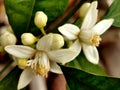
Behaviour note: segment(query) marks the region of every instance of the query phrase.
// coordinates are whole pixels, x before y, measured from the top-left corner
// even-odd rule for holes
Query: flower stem
[[[42,28],[40,29],[43,35],[46,35],[46,33],[44,29],[45,28]]]

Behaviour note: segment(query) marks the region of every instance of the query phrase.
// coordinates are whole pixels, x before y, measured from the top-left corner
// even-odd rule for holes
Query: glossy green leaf
[[[71,62],[68,63],[67,66],[70,67],[76,68],[90,73],[97,75],[106,75],[106,73],[102,67],[98,65],[93,64],[88,61],[84,55],[82,51],[81,53],[76,59]]]
[[[48,0],[5,0],[5,6],[6,10],[9,20],[10,24],[12,27],[17,37],[20,38],[21,34],[25,32],[31,32],[35,34],[41,34],[37,32],[40,32],[38,28],[37,29],[35,25],[34,24],[34,18],[36,11],[44,11],[48,16],[48,25],[49,25],[54,21],[63,13],[66,8],[68,4],[68,0],[50,0],[52,1]]]
[[[11,25],[16,35],[16,36],[20,38],[20,35],[24,32],[28,31],[29,27],[32,14],[32,13],[34,6],[35,0],[5,0],[5,4],[6,12],[8,16],[10,25]]]
[[[103,17],[104,19],[107,18],[114,18],[114,21],[113,26],[118,27],[120,27],[120,0],[114,0],[114,1],[108,10]]]
[[[64,74],[70,89],[71,90],[120,90],[120,84],[119,86],[120,82],[120,79],[118,78],[108,77],[102,76],[98,76],[91,74],[88,73],[81,70],[76,69],[63,66],[61,66],[61,68]]]
[[[0,81],[0,90],[17,90],[17,86],[19,77],[21,73],[21,70],[16,67],[16,68],[13,69],[5,78]],[[23,90],[25,90],[24,88]]]

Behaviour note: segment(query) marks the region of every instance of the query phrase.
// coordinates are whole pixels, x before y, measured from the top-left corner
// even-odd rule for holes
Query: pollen
[[[91,37],[91,39],[90,40],[93,45],[98,46],[99,46],[101,40],[102,40],[100,36],[101,35],[95,34]]]
[[[47,78],[49,70],[49,69],[44,66],[44,65],[40,65],[36,68],[36,72],[42,76]]]
[[[42,64],[38,64],[38,62],[34,60],[29,60],[31,61],[27,62],[27,66],[30,67],[32,68],[30,69],[32,69],[38,74],[42,76],[47,78],[49,70],[49,68],[48,68],[44,65]]]

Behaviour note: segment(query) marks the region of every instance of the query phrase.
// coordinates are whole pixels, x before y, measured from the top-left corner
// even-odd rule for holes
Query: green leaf
[[[119,78],[107,77],[103,76],[99,76],[91,74],[88,73],[81,70],[76,69],[63,66],[61,66],[61,68],[64,74],[70,89],[71,90],[120,90],[120,84],[119,86],[120,80]]]
[[[19,77],[21,73],[21,70],[16,67],[16,68],[13,69],[5,78],[0,81],[0,90],[17,90],[17,86]],[[25,90],[25,89],[24,88],[24,90]]]
[[[70,90],[70,89],[67,83],[66,85],[66,90]]]
[[[10,25],[11,25],[16,35],[16,36],[20,38],[20,35],[24,32],[28,31],[31,18],[33,9],[34,7],[35,0],[5,0],[5,4],[6,12],[8,16]]]
[[[114,1],[108,10],[103,17],[103,19],[108,18],[114,18],[114,21],[113,26],[118,27],[120,27],[120,0],[114,0]]]
[[[93,74],[98,75],[106,75],[106,73],[102,67],[98,65],[93,64],[88,61],[84,55],[82,51],[79,56],[74,60],[73,61],[68,63],[67,66],[70,67],[79,69]]]
[[[45,12],[48,16],[48,25],[49,25],[54,21],[63,13],[66,8],[68,4],[68,0],[50,0],[52,1],[46,0],[5,0],[5,6],[6,10],[9,20],[10,24],[12,27],[17,37],[20,38],[21,34],[25,32],[31,32],[35,34],[41,34],[37,32],[40,32],[38,28],[37,29],[35,25],[34,24],[34,18],[36,11],[41,11]]]

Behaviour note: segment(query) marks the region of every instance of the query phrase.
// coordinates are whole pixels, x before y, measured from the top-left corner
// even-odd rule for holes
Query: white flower
[[[5,47],[5,50],[10,54],[18,58],[22,58],[26,59],[25,58],[29,59],[27,63],[27,66],[22,73],[20,77],[18,85],[18,89],[24,88],[25,86],[29,84],[29,82],[33,79],[36,74],[38,74],[42,76],[46,76],[47,78],[48,71],[50,71],[56,73],[62,73],[61,69],[60,68],[57,64],[58,63],[62,63],[64,64],[72,60],[76,57],[77,53],[76,50],[70,49],[59,49],[65,44],[63,43],[63,45],[60,43],[60,46],[58,48],[54,49],[52,48],[59,43],[56,39],[53,38],[55,37],[57,38],[55,35],[59,36],[58,37],[59,38],[63,37],[58,34],[49,34],[45,36],[40,39],[36,45],[36,50],[27,46],[19,45],[10,45]],[[59,42],[65,42],[64,41],[64,40],[65,39],[60,39],[61,41]]]
[[[96,24],[95,23],[97,22],[97,18],[98,10],[96,9],[97,7],[97,1],[93,1],[95,2],[91,3],[90,8],[88,10],[81,26],[81,28],[78,27],[72,24],[66,24],[58,28],[58,29],[67,39],[72,40],[76,40],[74,44],[75,47],[71,47],[77,50],[78,46],[80,47],[78,48],[82,48],[84,53],[86,57],[90,62],[94,64],[98,64],[99,58],[98,52],[96,46],[99,46],[101,40],[100,35],[104,33],[112,24],[114,20],[112,19],[106,19],[101,21]],[[81,51],[81,49],[79,49],[79,54]]]

